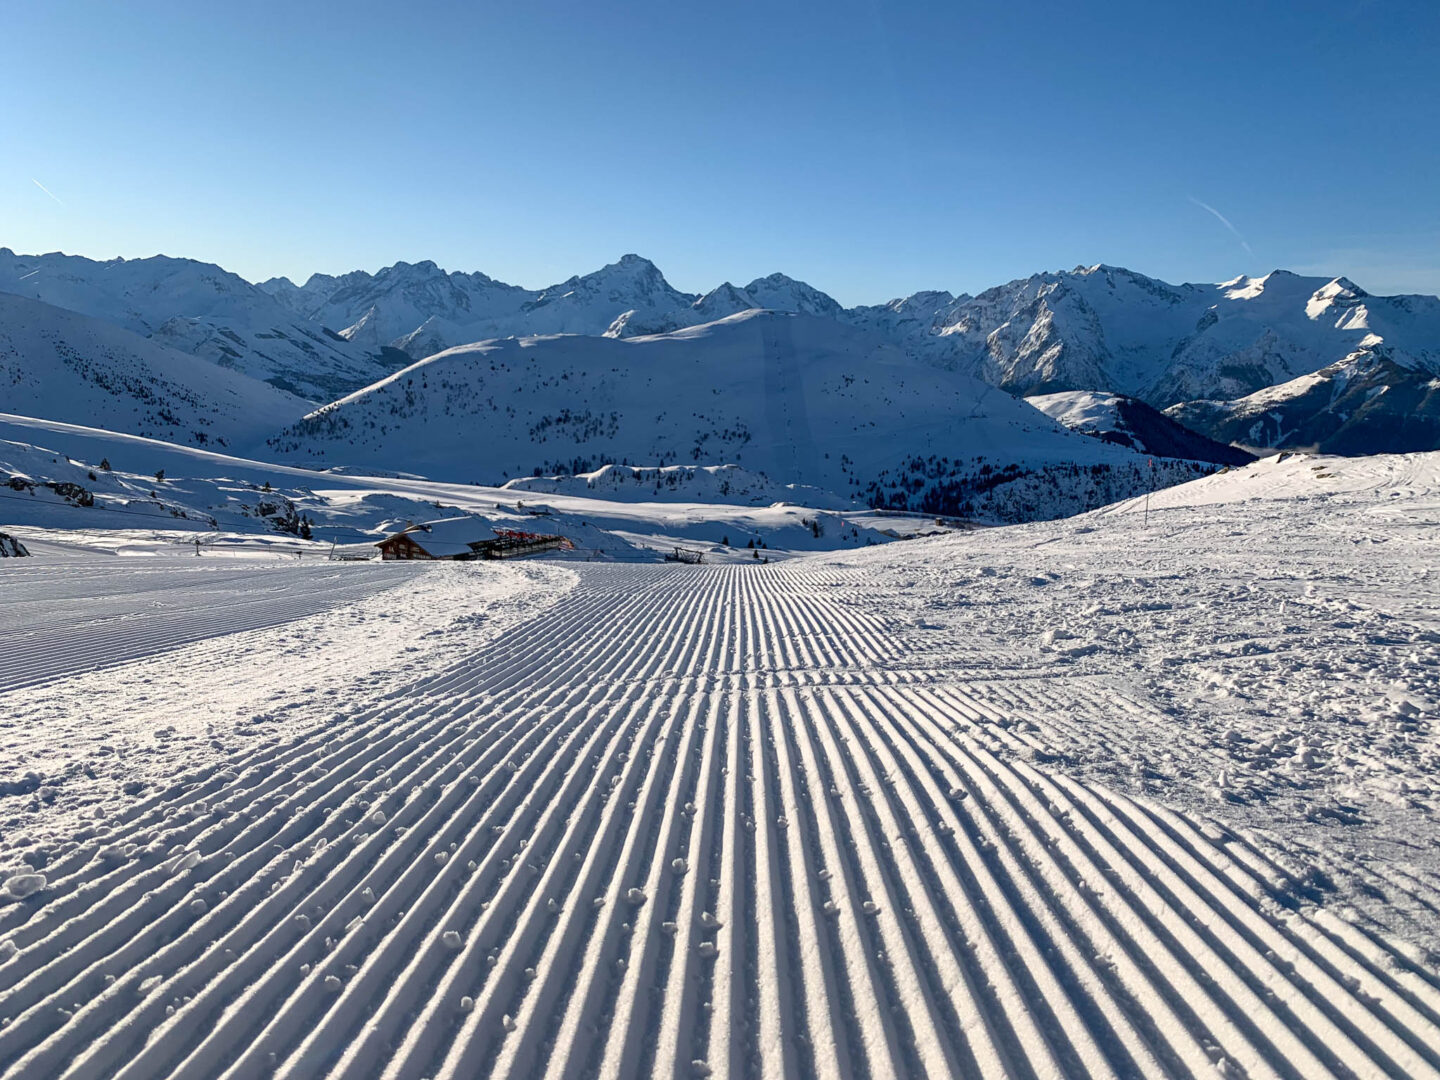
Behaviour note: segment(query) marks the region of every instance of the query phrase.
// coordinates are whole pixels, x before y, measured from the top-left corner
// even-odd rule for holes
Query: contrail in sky
[[[37,179],[32,178],[33,183],[58,204],[64,206],[63,201],[47,188]]]
[[[1190,201],[1210,213],[1224,225],[1239,241],[1246,253],[1253,256],[1253,251],[1246,240],[1229,220],[1215,208],[1191,196]]]

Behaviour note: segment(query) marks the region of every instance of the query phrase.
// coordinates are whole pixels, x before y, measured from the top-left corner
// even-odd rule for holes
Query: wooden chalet
[[[554,550],[573,550],[574,544],[564,536],[502,529],[489,529],[483,521],[472,517],[458,517],[411,525],[377,542],[383,560],[442,560],[459,561],[514,558]],[[487,531],[494,533],[488,537],[480,535]]]

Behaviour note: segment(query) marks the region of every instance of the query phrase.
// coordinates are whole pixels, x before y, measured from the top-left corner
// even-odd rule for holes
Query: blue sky
[[[253,280],[425,260],[534,287],[591,270],[632,250],[654,259],[676,287],[697,291],[783,269],[853,305],[932,287],[971,292],[1039,270],[1108,261],[1170,280],[1216,280],[1278,268],[1348,275],[1373,292],[1440,290],[1440,3],[1420,2],[1080,3],[598,3],[114,3],[109,0],[4,5],[6,86],[0,109],[0,245],[27,252],[62,250],[98,257],[163,253],[213,260]]]

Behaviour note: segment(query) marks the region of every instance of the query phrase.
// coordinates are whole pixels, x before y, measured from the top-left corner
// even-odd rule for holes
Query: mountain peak
[[[1098,275],[1108,278],[1118,277],[1138,281],[1152,281],[1156,280],[1126,267],[1101,262],[1085,267],[1076,267],[1068,276],[1086,277]]]
[[[581,276],[580,280],[619,276],[629,279],[664,281],[663,275],[657,266],[650,260],[633,253],[624,254],[617,262],[609,264],[590,274]]]
[[[1347,327],[1358,329],[1366,326],[1367,311],[1360,302],[1369,297],[1366,292],[1344,277],[1336,277],[1314,291],[1306,302],[1306,314],[1312,320],[1320,318],[1334,309],[1349,313],[1344,321]]]
[[[1363,289],[1344,276],[1340,276],[1331,280],[1321,291],[1333,290],[1333,294],[1342,294],[1354,297],[1364,297],[1369,295]]]
[[[400,260],[388,267],[383,268],[377,273],[376,277],[387,274],[403,274],[410,271],[418,271],[423,274],[443,273],[433,260],[422,260],[413,264]]]
[[[729,281],[725,281],[697,299],[692,306],[698,310],[710,310],[721,304],[728,305],[734,310],[741,310],[752,306],[753,300]]]
[[[843,310],[835,300],[807,283],[777,272],[751,282],[744,291],[755,306],[778,311],[796,311],[808,314],[838,317]]]

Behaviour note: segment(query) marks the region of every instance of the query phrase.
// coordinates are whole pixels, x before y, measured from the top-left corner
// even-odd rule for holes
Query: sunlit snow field
[[[91,538],[13,527],[35,558],[0,561],[0,1022],[2,1076],[323,1076],[1440,1076],[1440,751],[1433,733],[1440,683],[1440,454],[1361,459],[1274,458],[1080,517],[753,564],[343,564],[263,550],[119,558]]]

